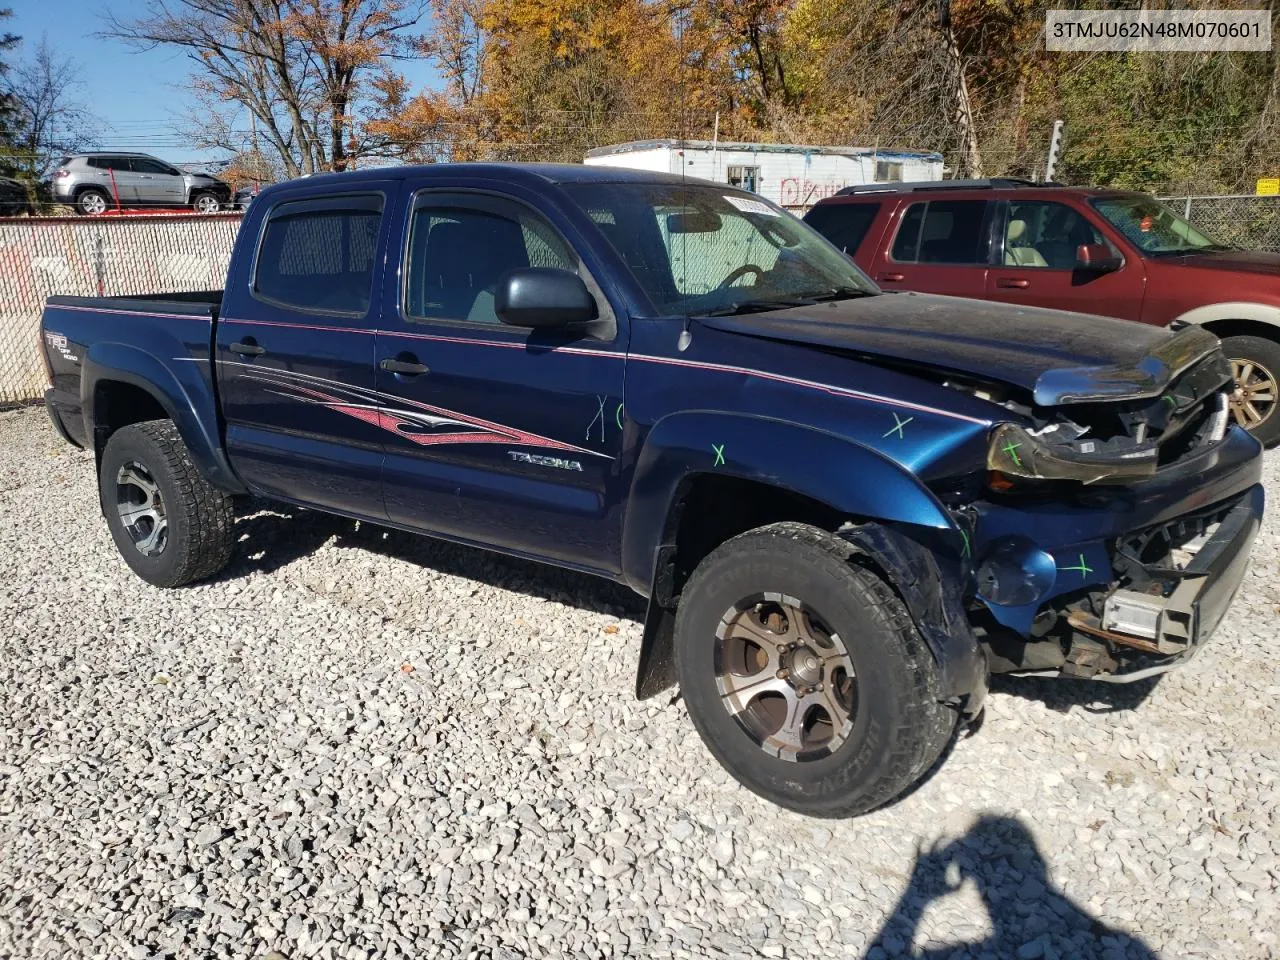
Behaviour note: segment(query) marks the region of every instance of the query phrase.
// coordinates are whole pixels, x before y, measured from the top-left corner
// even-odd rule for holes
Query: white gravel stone
[[[699,743],[679,700],[631,698],[643,606],[622,589],[600,581],[311,513],[268,510],[238,520],[241,542],[231,567],[215,581],[172,592],[146,587],[121,562],[97,510],[91,458],[58,440],[39,408],[0,414],[0,957],[382,958],[903,957],[915,948],[978,957],[1276,957],[1280,893],[1280,526],[1269,516],[1235,607],[1217,635],[1185,669],[1137,687],[1026,680],[996,682],[982,729],[960,741],[936,774],[900,802],[856,821],[810,821],[767,804],[734,784]],[[1280,495],[1280,457],[1265,464],[1268,489]]]

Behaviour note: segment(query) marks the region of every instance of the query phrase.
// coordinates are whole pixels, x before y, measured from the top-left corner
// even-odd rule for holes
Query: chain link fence
[[[1160,198],[1171,208],[1219,242],[1244,249],[1280,252],[1280,196],[1229,195],[1225,196],[1193,196]]]
[[[0,220],[0,404],[39,398],[44,379],[38,351],[39,320],[45,298],[52,295],[112,296],[148,293],[171,293],[221,288],[241,218],[239,214],[204,216],[186,214],[167,216]],[[1162,197],[1171,207],[1219,241],[1242,248],[1280,252],[1280,197],[1243,195]],[[688,267],[716,259],[705,251],[688,250]]]
[[[39,322],[45,298],[54,295],[111,296],[221,289],[241,215],[199,216],[186,214],[166,216],[0,220],[0,405],[39,398],[45,382],[38,348]]]

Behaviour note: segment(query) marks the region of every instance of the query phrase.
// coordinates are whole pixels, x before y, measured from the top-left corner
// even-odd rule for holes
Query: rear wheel
[[[804,524],[782,523],[753,530],[724,543],[700,564],[681,594],[675,636],[677,672],[691,718],[710,751],[746,787],[777,804],[812,816],[837,817],[865,813],[897,797],[937,760],[954,731],[957,715],[938,701],[934,663],[900,600],[874,572],[853,562],[852,546],[838,537]]]
[[[231,498],[209,484],[196,468],[172,421],[156,420],[125,426],[112,435],[103,454],[99,475],[100,498],[112,537],[128,566],[143,579],[155,586],[177,587],[212,575],[223,568],[232,554],[234,516]]]
[[[1257,336],[1242,335],[1227,337],[1222,340],[1222,349],[1230,361],[1236,385],[1230,400],[1230,409],[1234,422],[1248,430],[1268,448],[1280,443],[1280,415],[1277,411],[1278,385],[1277,377],[1280,373],[1280,342]]]
[[[106,193],[96,188],[90,188],[84,190],[77,195],[75,203],[75,210],[82,215],[96,215],[104,213],[110,205],[110,200]]]

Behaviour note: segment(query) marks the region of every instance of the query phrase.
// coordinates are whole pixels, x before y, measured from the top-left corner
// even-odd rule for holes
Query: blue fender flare
[[[178,369],[138,347],[116,342],[99,342],[89,348],[83,362],[81,380],[81,400],[86,437],[91,438],[97,455],[95,397],[99,383],[120,382],[140,389],[155,399],[173,421],[197,468],[212,485],[234,495],[248,492],[228,461],[217,433],[220,420],[216,400],[200,363],[183,363]]]
[[[959,530],[940,502],[909,471],[877,451],[836,434],[776,419],[717,411],[693,411],[674,414],[659,421],[648,434],[637,461],[623,533],[622,570],[628,583],[647,597],[653,584],[656,556],[669,516],[684,485],[699,475],[720,475],[774,486],[814,499],[849,517],[942,530]]]
[[[980,712],[987,688],[986,659],[968,623],[961,596],[967,567],[965,536],[939,501],[908,470],[871,448],[830,433],[784,421],[713,411],[677,413],[659,422],[648,437],[638,460],[623,537],[623,572],[633,587],[650,597],[637,675],[636,694],[642,699],[653,695],[675,682],[672,662],[674,615],[656,596],[658,564],[668,520],[687,481],[712,473],[772,485],[825,504],[849,521],[840,533],[882,571],[898,591],[937,662],[941,694],[969,716]],[[803,450],[803,458],[789,455]]]

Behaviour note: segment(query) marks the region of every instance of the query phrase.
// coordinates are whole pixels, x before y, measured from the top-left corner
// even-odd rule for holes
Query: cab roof
[[[712,185],[724,189],[734,189],[725,184],[673,174],[616,167],[566,163],[467,162],[383,167],[335,173],[316,174],[305,178],[308,183],[350,183],[359,181],[444,178],[462,175],[485,179],[508,180],[527,183],[643,183]]]

